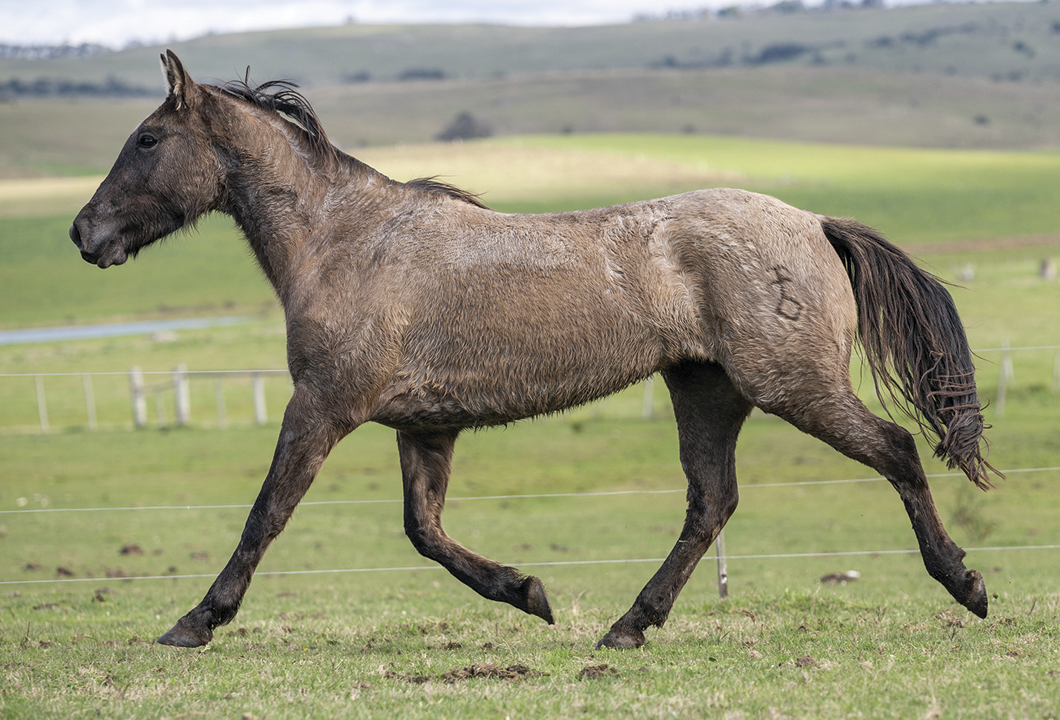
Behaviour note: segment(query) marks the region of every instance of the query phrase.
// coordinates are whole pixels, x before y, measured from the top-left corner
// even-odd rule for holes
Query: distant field
[[[675,135],[570,135],[487,140],[456,145],[432,145],[363,150],[360,157],[395,179],[434,175],[478,193],[497,210],[524,212],[586,208],[712,186],[735,186],[767,192],[803,208],[827,214],[855,217],[885,231],[898,245],[1031,238],[1020,250],[999,249],[995,256],[1007,263],[1033,261],[1056,251],[1060,212],[1054,193],[1060,182],[1060,155],[1047,152],[978,152],[872,148]],[[66,235],[71,219],[92,193],[95,179],[63,181],[13,181],[0,184],[0,327],[58,324],[137,315],[257,313],[275,307],[273,296],[227,218],[208,218],[191,235],[173,237],[127,266],[102,272],[82,262]],[[950,278],[962,255],[961,244],[953,246],[939,272]]]
[[[351,24],[340,27],[210,36],[172,44],[195,79],[215,84],[244,77],[249,65],[252,83],[287,77],[301,83],[335,143],[347,149],[430,142],[460,112],[470,112],[499,136],[551,133],[680,133],[868,145],[985,149],[1060,148],[1060,14],[1051,2],[942,3],[885,9],[747,13],[741,18],[633,23],[604,27],[566,28],[519,28],[495,26],[374,26]],[[106,171],[128,133],[159,103],[163,92],[157,46],[131,49],[78,60],[0,61],[0,178],[96,174]],[[28,89],[38,83],[74,82],[102,88],[113,80],[152,93],[152,97],[111,97],[103,93],[14,93],[11,82]]]

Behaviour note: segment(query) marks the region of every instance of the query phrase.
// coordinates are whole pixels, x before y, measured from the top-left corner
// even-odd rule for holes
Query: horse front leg
[[[688,505],[685,522],[680,537],[661,567],[643,589],[628,612],[615,623],[595,647],[621,649],[641,646],[645,643],[644,630],[650,626],[662,627],[678,596],[700,560],[735,510],[738,500],[735,466],[735,448],[738,434],[751,409],[751,404],[735,387],[719,364],[688,364],[667,369],[663,374],[671,394],[679,433],[681,463],[688,480]]]
[[[513,568],[501,565],[468,550],[447,535],[440,524],[451,467],[453,449],[459,430],[430,433],[397,432],[404,488],[404,523],[406,534],[420,554],[439,563],[458,579],[487,599],[505,602],[550,624],[555,622],[551,606],[542,582],[534,576],[524,576]]]
[[[281,532],[330,451],[346,432],[324,423],[320,418],[325,414],[316,410],[307,393],[296,386],[295,393],[286,410],[272,465],[249,515],[236,551],[199,604],[156,641],[162,644],[183,647],[199,647],[211,642],[214,628],[228,623],[235,617],[256,568],[270,543]]]

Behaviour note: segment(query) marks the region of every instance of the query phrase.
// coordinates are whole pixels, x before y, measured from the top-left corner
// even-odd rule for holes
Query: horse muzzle
[[[127,259],[127,253],[119,240],[113,239],[93,242],[89,233],[83,233],[77,218],[69,229],[69,236],[80,252],[82,257],[85,261],[104,269],[113,265],[123,264]]]

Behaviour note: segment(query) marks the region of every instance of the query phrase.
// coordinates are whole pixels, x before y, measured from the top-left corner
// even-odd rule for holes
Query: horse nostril
[[[72,224],[69,230],[69,235],[71,239],[78,249],[83,249],[82,238],[79,230],[76,225],[77,224]]]

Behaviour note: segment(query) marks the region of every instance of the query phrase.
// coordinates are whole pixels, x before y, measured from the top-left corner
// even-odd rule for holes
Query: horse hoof
[[[182,617],[173,627],[156,641],[160,644],[178,647],[192,648],[204,646],[212,640],[213,634],[209,629],[197,630],[192,628]]]
[[[645,642],[644,634],[640,632],[632,633],[624,631],[617,631],[613,628],[595,645],[594,650],[607,649],[623,649],[638,648],[643,646]]]
[[[979,617],[985,619],[988,613],[988,598],[984,581],[980,573],[975,570],[969,570],[966,575],[966,579],[971,581],[972,586],[966,598],[962,603],[965,607]]]
[[[524,587],[526,606],[525,611],[544,620],[550,625],[555,624],[552,608],[543,584],[538,578],[530,575],[524,583]]]

